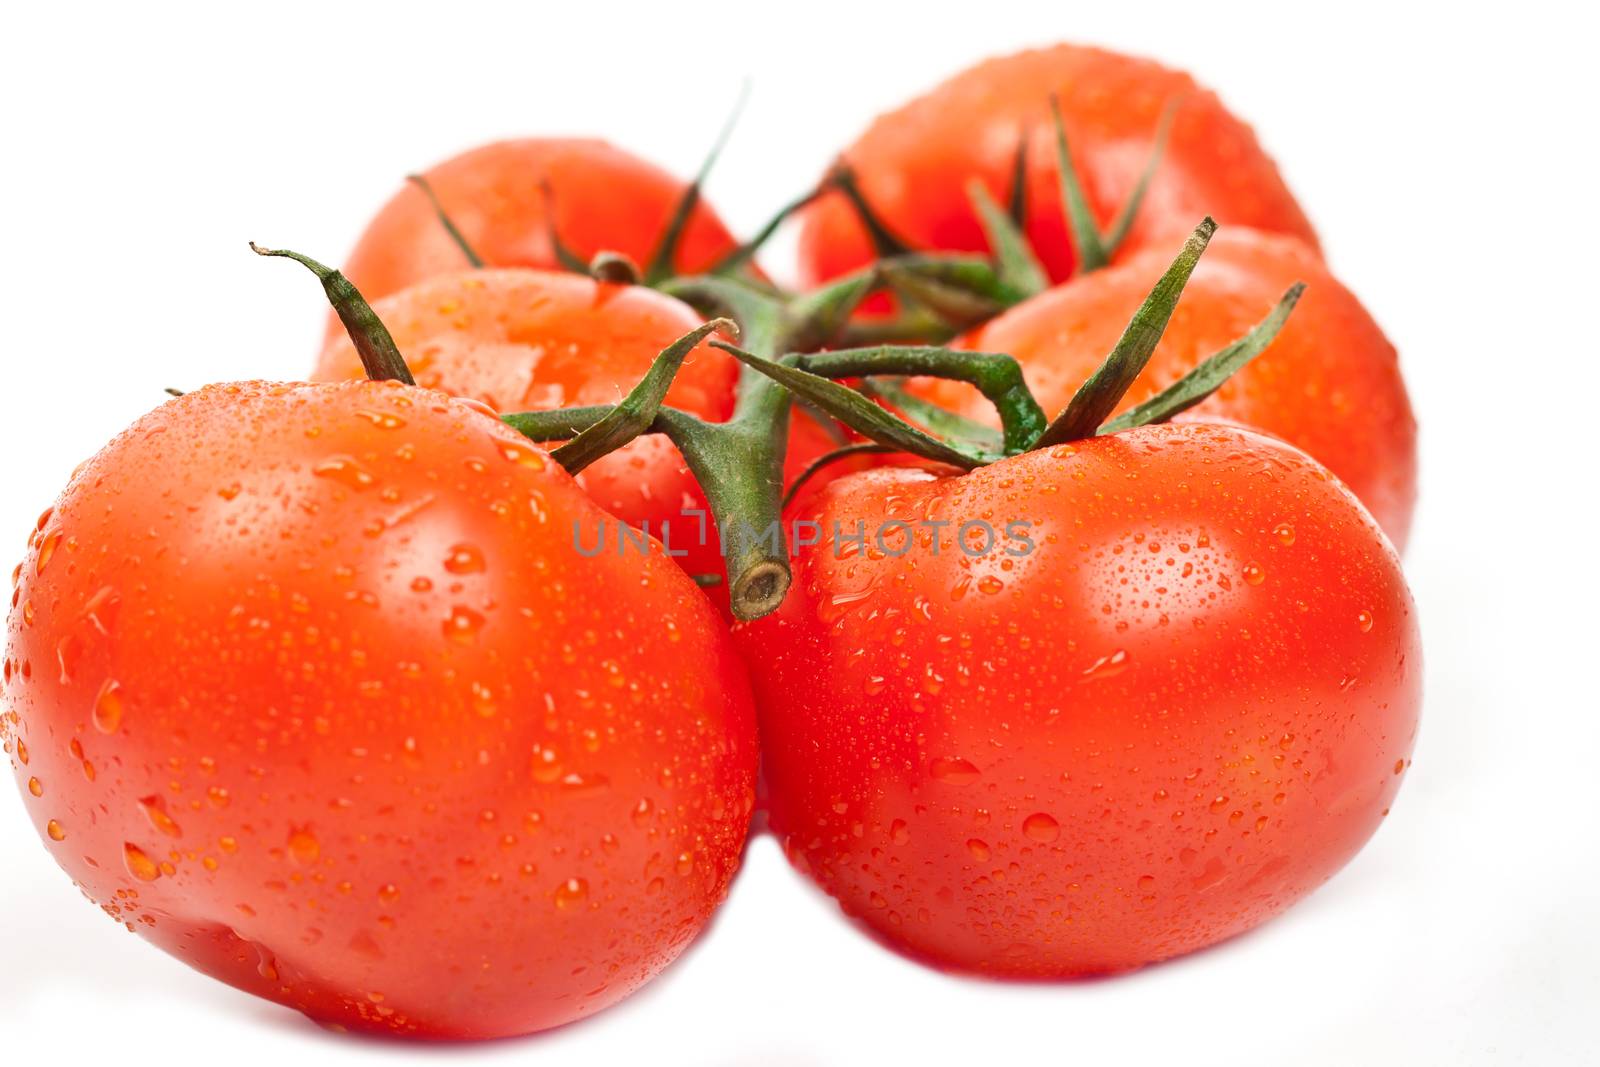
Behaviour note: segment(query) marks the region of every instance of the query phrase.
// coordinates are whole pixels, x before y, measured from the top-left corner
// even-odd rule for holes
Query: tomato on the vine
[[[4,737],[30,816],[53,857],[107,914],[201,971],[334,1026],[427,1037],[478,1038],[531,1032],[578,1019],[621,999],[672,960],[707,922],[737,869],[752,804],[757,747],[748,685],[721,620],[660,547],[587,557],[574,550],[575,527],[594,528],[604,514],[544,452],[468,402],[394,382],[212,385],[147,414],[86,463],[39,522],[15,581],[4,662]]]
[[[1062,207],[1051,114],[1052,93],[1059,99],[1063,123],[1091,212],[1102,228],[1108,227],[1132,195],[1158,146],[1163,116],[1171,107],[1170,132],[1148,188],[1121,249],[1124,254],[1161,246],[1206,214],[1229,226],[1248,226],[1298,236],[1315,247],[1316,237],[1308,221],[1250,129],[1188,75],[1149,61],[1083,46],[1063,44],[981,62],[879,119],[840,155],[869,205],[895,235],[917,249],[983,252],[989,247],[967,186],[977,179],[1003,204],[1009,195],[1019,142],[1027,139],[1025,232],[1052,280],[1065,280],[1078,262]],[[831,278],[871,262],[875,247],[846,197],[834,190],[807,209],[800,239],[801,272],[811,281]]]
[[[889,944],[938,966],[1002,975],[1050,978],[1120,971],[1194,950],[1255,926],[1311,891],[1347,861],[1380,824],[1407,767],[1418,716],[1420,665],[1415,612],[1393,550],[1354,498],[1323,468],[1293,448],[1241,428],[1196,423],[1151,426],[1044,448],[965,473],[886,467],[833,481],[800,519],[815,521],[822,542],[798,553],[794,584],[778,613],[735,630],[752,671],[763,737],[771,824],[793,862]]]
[[[1356,297],[1299,240],[1245,229],[1220,230],[1195,271],[1151,361],[1123,399],[1122,410],[1136,405],[1178,380],[1198,362],[1246,332],[1287,286],[1305,281],[1307,290],[1266,356],[1247,365],[1186,418],[1223,417],[1263,430],[1309,453],[1339,476],[1367,507],[1397,547],[1405,545],[1417,492],[1416,425],[1395,349]],[[1168,263],[1165,253],[1152,252],[1054,288],[1015,307],[955,342],[962,347],[1010,354],[1020,362],[1029,385],[1047,411],[1060,410],[1099,363]],[[969,417],[993,422],[992,411],[970,387],[925,379],[916,391]]]

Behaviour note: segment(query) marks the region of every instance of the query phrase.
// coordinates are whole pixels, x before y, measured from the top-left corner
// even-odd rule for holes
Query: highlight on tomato
[[[584,1017],[620,1000],[668,965],[705,926],[737,871],[751,810],[758,749],[748,684],[721,619],[658,544],[585,557],[572,540],[608,517],[546,453],[475,404],[409,385],[392,349],[367,348],[373,380],[323,384],[233,383],[182,395],[140,419],[83,466],[38,523],[16,576],[5,654],[3,735],[31,818],[52,855],[92,901],[132,931],[207,974],[339,1028],[427,1038],[485,1038],[539,1031]],[[709,324],[663,357],[681,361]]]

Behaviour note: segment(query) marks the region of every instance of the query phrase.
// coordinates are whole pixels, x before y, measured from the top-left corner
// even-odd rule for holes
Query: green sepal
[[[1304,283],[1297,283],[1290,287],[1268,315],[1245,335],[1206,359],[1175,383],[1121,415],[1103,424],[1097,432],[1102,435],[1146,425],[1164,422],[1205,400],[1234,374],[1269,347],[1287,321],[1306,287]]]
[[[987,425],[965,417],[910,393],[896,379],[884,380],[868,379],[861,382],[857,389],[869,397],[884,400],[900,411],[908,420],[943,440],[959,442],[975,452],[1001,454],[1004,450],[1003,435]]]
[[[1066,408],[1030,447],[1036,448],[1094,436],[1147,364],[1166,327],[1187,282],[1217,227],[1214,221],[1207,216],[1189,237],[1183,248],[1137,310],[1110,354],[1079,389]]]
[[[998,280],[1002,285],[1009,286],[1025,298],[1038,294],[1049,287],[1048,276],[1032,250],[1026,235],[1012,217],[995,200],[981,181],[974,179],[968,186],[968,194],[983,226],[995,265]]]
[[[419,174],[409,174],[406,179],[419,189],[429,202],[439,221],[452,240],[462,252],[472,268],[481,269],[485,266],[485,262],[472,247],[465,237],[446,212],[427,179]]]
[[[719,330],[725,330],[737,337],[737,327],[730,319],[718,318],[707,322],[681,337],[659,353],[644,376],[610,412],[551,453],[552,457],[574,476],[595,461],[650,431],[675,376],[688,354],[708,335]]]

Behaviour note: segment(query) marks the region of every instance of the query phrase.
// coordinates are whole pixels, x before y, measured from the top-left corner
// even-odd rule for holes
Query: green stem
[[[799,368],[832,379],[880,375],[903,376],[929,376],[966,382],[977,388],[995,407],[1001,420],[1006,455],[1021,454],[1044,430],[1049,420],[1025,383],[1020,365],[1008,354],[962,351],[938,347],[880,346],[840,350],[801,357]]]
[[[359,355],[368,378],[375,381],[397,380],[409,385],[415,385],[414,378],[388,330],[354,285],[341,273],[294,251],[265,249],[251,242],[250,249],[262,256],[289,258],[305,266],[318,277],[330,303],[343,324]]]

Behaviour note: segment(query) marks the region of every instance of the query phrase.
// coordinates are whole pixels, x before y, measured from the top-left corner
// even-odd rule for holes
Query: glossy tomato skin
[[[573,523],[594,524],[602,513],[544,453],[468,405],[429,390],[363,382],[325,385],[251,383],[203,388],[148,414],[83,466],[32,535],[13,598],[5,660],[5,742],[30,815],[56,862],[113,918],[199,970],[336,1027],[430,1038],[482,1038],[531,1032],[578,1019],[619,1000],[670,962],[709,919],[737,869],[753,794],[757,739],[748,688],[721,621],[662,552],[584,558],[572,549]]]
[[[1148,398],[1256,326],[1294,281],[1308,283],[1304,295],[1271,347],[1183,418],[1223,418],[1259,428],[1309,453],[1340,477],[1373,514],[1398,548],[1406,544],[1417,494],[1417,427],[1395,349],[1359,300],[1332,275],[1309,248],[1292,238],[1237,228],[1219,231],[1188,284],[1151,362],[1123,400],[1123,410]],[[1171,260],[1167,252],[1151,252],[1115,267],[1080,277],[1015,307],[957,342],[963,348],[1010,353],[1021,362],[1028,383],[1049,413],[1060,411],[1113,347],[1127,323]],[[994,424],[993,412],[971,388],[929,381],[918,385],[931,398]]]
[[[1207,214],[1226,226],[1245,225],[1298,236],[1315,248],[1315,232],[1251,130],[1189,76],[1149,61],[1092,48],[1063,44],[988,60],[958,74],[926,94],[879,118],[839,157],[855,171],[866,199],[896,233],[920,250],[985,252],[987,244],[968,195],[968,184],[977,178],[1004,204],[1020,137],[1029,136],[1027,234],[1053,280],[1071,276],[1076,259],[1062,214],[1049,98],[1058,94],[1075,165],[1096,218],[1104,231],[1133,191],[1151,153],[1161,115],[1171,101],[1179,100],[1167,149],[1122,253],[1176,244]],[[838,276],[871,260],[872,248],[848,203],[835,192],[808,208],[800,240],[801,271],[810,282]]]
[[[436,276],[374,303],[421,385],[482,401],[501,413],[617,402],[642,378],[660,351],[704,321],[692,308],[653,289],[600,283],[581,275],[521,269],[458,271]],[[688,572],[722,574],[723,566],[713,529],[700,536],[706,500],[677,450],[664,436],[646,435],[593,463],[578,476],[578,483],[612,516],[669,542],[675,557]],[[704,343],[684,362],[667,396],[667,403],[711,421],[721,421],[732,413],[737,363]],[[346,336],[333,339],[320,355],[313,377],[327,382],[364,377],[357,350]],[[613,548],[618,534],[612,523],[605,531]]]
[[[621,252],[642,265],[647,263],[687,185],[665,171],[603,141],[593,139],[525,138],[480,145],[423,172],[449,217],[486,265],[557,269],[561,266],[549,237],[552,222],[563,243],[586,261],[599,251]],[[342,270],[370,301],[397,291],[437,274],[458,271],[469,265],[422,192],[408,183],[373,217]],[[704,199],[690,216],[676,262],[682,272],[703,271],[738,244]],[[541,191],[548,182],[551,200]]]
[[[1300,453],[1245,429],[1199,424],[1148,428],[1024,455],[963,476],[904,468],[858,473],[826,486],[810,519],[870,531],[867,550],[808,549],[780,612],[736,631],[751,669],[761,720],[771,821],[793,862],[887,943],[940,967],[1014,977],[1056,978],[1121,971],[1197,949],[1256,926],[1318,886],[1355,853],[1387,812],[1409,758],[1418,717],[1420,664],[1415,614],[1395,554],[1362,508],[1326,471]],[[959,524],[982,520],[1001,536],[988,554],[969,556],[954,541]],[[918,539],[906,552],[898,527],[876,548],[874,532],[893,521],[912,524]],[[1010,522],[1025,522],[1031,552],[1005,533]],[[928,521],[949,521],[935,555]]]

